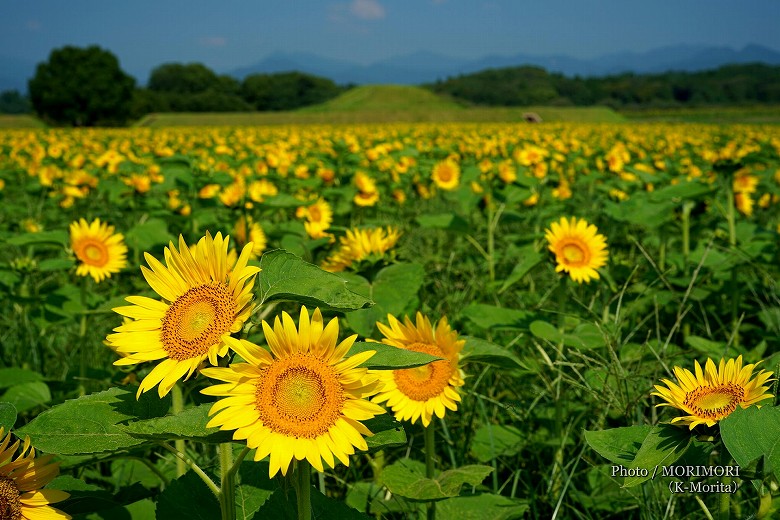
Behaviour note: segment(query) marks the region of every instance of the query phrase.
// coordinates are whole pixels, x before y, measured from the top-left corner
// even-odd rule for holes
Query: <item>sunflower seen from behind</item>
[[[224,382],[203,389],[202,393],[223,398],[215,403],[210,410],[212,418],[206,427],[218,426],[223,430],[234,430],[233,439],[246,439],[248,448],[256,448],[254,459],[258,461],[270,455],[269,477],[279,472],[286,475],[293,460],[306,460],[319,471],[324,471],[323,461],[333,469],[336,458],[347,466],[355,449],[367,450],[364,438],[373,434],[360,422],[384,413],[384,409],[366,399],[375,393],[377,376],[358,366],[374,355],[375,350],[345,357],[358,335],[353,335],[338,343],[338,320],[334,318],[325,325],[320,309],[315,309],[310,318],[307,308],[302,306],[298,327],[288,313],[283,312],[281,320],[276,316],[273,328],[266,322],[262,323],[270,352],[248,341],[226,338],[230,345],[246,362],[233,364],[226,368],[208,368],[201,371],[205,376]]]
[[[36,458],[35,449],[31,447],[29,438],[25,438],[21,451],[14,457],[20,445],[20,440],[11,443],[12,436],[10,432],[4,436],[5,429],[0,426],[0,519],[5,520],[60,520],[70,519],[71,516],[49,505],[67,499],[70,495],[64,491],[52,489],[41,489],[59,474],[59,463],[52,463],[53,454]]]
[[[420,419],[425,427],[429,425],[434,414],[440,418],[444,417],[446,408],[457,412],[457,403],[462,400],[457,389],[464,384],[464,374],[459,366],[460,354],[466,340],[458,340],[458,333],[449,326],[446,317],[442,317],[434,327],[429,318],[418,312],[414,324],[407,315],[402,323],[392,315],[388,315],[389,327],[378,322],[377,326],[384,337],[380,342],[411,351],[427,353],[444,359],[413,368],[378,372],[382,386],[376,396],[371,399],[375,402],[387,404],[393,411],[397,420],[416,422]]]
[[[691,431],[700,424],[712,426],[732,413],[738,406],[745,408],[774,397],[766,384],[771,380],[772,372],[761,370],[752,377],[757,364],[743,365],[742,355],[735,359],[721,359],[717,368],[712,359],[708,359],[703,370],[697,360],[694,364],[694,373],[675,365],[673,370],[678,383],[662,378],[662,382],[667,386],[655,385],[656,392],[650,393],[667,401],[656,406],[669,406],[683,410],[687,415],[674,418],[671,422],[687,425]]]
[[[177,380],[191,375],[206,358],[213,365],[217,364],[217,358],[228,353],[227,336],[239,331],[251,314],[254,279],[260,268],[246,265],[254,248],[251,242],[245,246],[235,263],[228,260],[228,237],[223,238],[219,232],[213,238],[208,232],[191,250],[181,235],[178,251],[172,242],[164,250],[165,265],[149,254],[144,253],[150,268],[141,267],[142,273],[153,290],[162,297],[162,301],[142,296],[130,296],[125,299],[133,305],[114,308],[115,312],[133,320],[114,329],[115,333],[107,336],[107,340],[115,351],[125,357],[114,362],[115,366],[162,360],[143,380],[138,390],[138,395],[159,384],[158,391],[161,398],[169,392]]]
[[[71,248],[80,263],[77,267],[76,274],[80,276],[90,276],[98,283],[116,273],[120,272],[127,264],[126,258],[127,250],[122,234],[114,233],[115,228],[97,219],[89,223],[83,218],[70,224],[70,240]]]
[[[599,279],[599,274],[597,270],[605,265],[608,257],[606,238],[598,232],[597,227],[582,219],[562,217],[558,222],[553,222],[545,232],[545,237],[548,243],[548,249],[555,254],[556,264],[556,272],[566,272],[577,283],[589,283],[591,279]]]

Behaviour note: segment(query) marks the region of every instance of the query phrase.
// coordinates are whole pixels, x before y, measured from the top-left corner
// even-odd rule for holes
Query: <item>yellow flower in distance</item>
[[[333,272],[339,272],[356,263],[374,256],[381,257],[388,251],[395,246],[401,234],[397,228],[387,227],[385,231],[382,227],[367,229],[354,228],[346,231],[346,236],[340,238],[340,248],[323,262],[323,269]]]
[[[557,222],[553,222],[549,229],[545,230],[545,237],[549,244],[548,248],[555,254],[557,264],[556,272],[565,271],[577,283],[588,282],[592,279],[599,279],[599,275],[596,269],[605,266],[608,255],[605,236],[597,233],[596,225],[589,224],[583,219],[578,219],[574,217],[570,219],[563,217]]]
[[[52,489],[40,489],[59,474],[59,463],[51,463],[52,455],[35,458],[35,449],[31,447],[29,438],[25,438],[21,451],[14,460],[13,457],[20,445],[19,439],[11,445],[11,435],[10,431],[3,439],[4,428],[0,426],[0,520],[45,520],[70,519],[71,516],[48,505],[67,499],[70,495],[64,491]]]
[[[202,371],[205,376],[225,382],[202,390],[203,394],[224,397],[212,406],[210,413],[213,417],[206,427],[218,426],[224,430],[236,430],[232,437],[237,440],[246,439],[248,448],[256,448],[255,461],[270,456],[269,476],[273,477],[279,471],[286,476],[292,460],[308,460],[315,469],[324,471],[323,460],[332,468],[335,464],[334,457],[347,466],[355,449],[366,450],[367,446],[363,437],[373,434],[360,422],[385,413],[383,408],[365,399],[375,393],[377,376],[358,366],[374,355],[375,351],[368,351],[345,358],[357,335],[353,335],[338,343],[338,321],[335,317],[325,326],[320,310],[315,308],[310,320],[307,308],[302,307],[298,327],[287,313],[275,319],[273,329],[264,320],[262,325],[270,352],[248,341],[229,338],[230,346],[247,362],[234,364],[226,368],[207,368]]]
[[[91,276],[96,282],[100,282],[104,279],[110,277],[112,273],[117,273],[127,265],[126,257],[127,248],[124,243],[122,234],[114,234],[114,227],[95,219],[92,223],[88,223],[84,218],[70,224],[70,233],[71,247],[80,263],[75,272],[81,276]]]
[[[255,259],[262,255],[267,246],[267,238],[261,226],[249,216],[247,220],[242,216],[238,218],[234,227],[234,236],[239,245],[243,245],[249,242],[253,243],[251,258]],[[247,240],[247,229],[249,233],[249,240]]]
[[[457,162],[451,159],[447,159],[436,164],[433,169],[431,177],[435,184],[440,188],[444,190],[453,190],[458,187],[460,178],[460,168]]]
[[[678,384],[666,379],[661,380],[667,386],[655,385],[656,392],[650,393],[667,401],[656,406],[669,406],[680,409],[689,415],[674,418],[671,422],[686,425],[692,430],[699,424],[713,425],[730,414],[739,406],[746,408],[763,400],[773,398],[772,394],[766,392],[770,388],[766,385],[773,373],[761,369],[751,380],[756,364],[743,365],[741,354],[737,359],[721,360],[717,368],[712,360],[708,358],[703,372],[699,363],[695,360],[695,373],[677,366],[673,368]]]
[[[146,252],[145,257],[151,269],[141,266],[142,273],[152,289],[162,297],[163,301],[141,296],[130,296],[125,299],[133,305],[114,308],[116,313],[135,320],[114,329],[115,333],[107,336],[107,340],[115,351],[125,357],[114,362],[115,365],[126,365],[163,359],[142,381],[137,396],[159,384],[158,392],[161,397],[167,394],[179,378],[190,376],[205,359],[216,366],[218,357],[228,353],[227,337],[241,329],[251,313],[252,290],[259,268],[246,265],[254,248],[251,242],[244,247],[235,264],[228,260],[228,237],[223,238],[220,232],[214,238],[207,232],[192,252],[182,236],[179,237],[179,251],[171,242],[164,252],[167,267]]]
[[[434,414],[440,418],[444,418],[445,408],[456,411],[457,404],[461,399],[456,388],[464,385],[464,375],[459,366],[460,353],[466,340],[458,340],[458,333],[450,328],[446,317],[442,317],[434,327],[429,319],[418,312],[416,316],[416,324],[405,316],[403,324],[393,316],[388,314],[389,327],[381,323],[376,324],[385,337],[380,342],[400,348],[427,353],[444,359],[418,367],[391,371],[378,371],[382,388],[372,400],[378,403],[386,402],[393,411],[397,420],[408,420],[413,423],[421,419],[423,426],[428,426]]]

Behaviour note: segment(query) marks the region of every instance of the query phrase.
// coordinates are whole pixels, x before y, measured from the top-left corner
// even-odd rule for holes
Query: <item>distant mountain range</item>
[[[700,45],[677,45],[663,47],[645,52],[623,52],[604,55],[593,59],[579,59],[564,55],[551,55],[545,56],[525,54],[501,55],[490,55],[470,60],[447,56],[425,51],[390,58],[366,65],[323,57],[313,53],[297,53],[275,52],[252,65],[237,69],[216,71],[241,79],[251,74],[299,71],[329,78],[339,84],[405,84],[410,85],[434,82],[448,77],[471,73],[490,68],[500,68],[525,65],[534,65],[569,76],[602,76],[628,72],[641,74],[671,71],[697,71],[716,68],[726,64],[760,62],[771,65],[780,65],[780,52],[763,46],[751,44],[737,51],[731,48]],[[0,55],[0,90],[16,89],[25,92],[27,88],[27,79],[34,74],[35,64]],[[146,80],[146,74],[129,71],[141,82]]]

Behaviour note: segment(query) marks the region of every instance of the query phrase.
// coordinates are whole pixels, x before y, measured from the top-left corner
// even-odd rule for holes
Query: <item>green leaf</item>
[[[232,438],[232,432],[222,431],[216,427],[206,428],[209,418],[208,412],[213,404],[207,403],[186,409],[178,414],[132,422],[122,428],[132,436],[143,438],[164,440],[171,439],[184,439],[208,443],[216,443],[229,442]]]
[[[30,370],[14,367],[6,368],[0,369],[0,388],[4,388],[30,382],[40,381],[43,380],[43,376],[36,372]]]
[[[125,235],[125,242],[132,248],[150,253],[156,246],[163,246],[168,244],[173,237],[168,230],[167,225],[165,221],[157,218],[152,218],[142,223],[137,224],[130,229]]]
[[[377,351],[372,357],[359,366],[379,370],[392,370],[418,367],[443,358],[436,357],[430,354],[404,349],[381,343],[369,342],[355,342],[347,353],[347,357],[366,351],[372,350]]]
[[[425,467],[423,463],[409,459],[402,459],[383,469],[381,476],[382,482],[391,492],[410,499],[428,501],[458,496],[461,488],[464,484],[479,485],[493,471],[493,467],[478,465],[469,465],[442,472],[434,479],[425,478]]]
[[[361,422],[375,435],[365,438],[367,444],[370,452],[391,447],[404,446],[407,441],[403,425],[388,414],[383,414]]]
[[[4,433],[3,436],[12,429],[16,421],[17,411],[15,407],[12,403],[4,402],[0,402],[0,428],[4,429]]]
[[[652,478],[658,467],[671,465],[684,454],[693,439],[693,435],[685,428],[668,424],[662,424],[655,427],[647,434],[633,460],[624,466],[628,468],[635,468],[647,470],[648,476],[625,477],[623,487],[632,487]]]
[[[270,497],[277,488],[276,482],[268,477],[268,461],[262,461],[244,460],[239,468],[238,472],[240,484],[236,488],[235,492],[236,510],[236,517],[240,520],[248,520],[254,517],[261,507]]]
[[[349,288],[356,287],[356,291],[373,301],[375,305],[367,309],[363,309],[351,312],[346,315],[349,325],[362,336],[369,337],[373,335],[376,322],[385,320],[388,314],[396,316],[402,314],[417,297],[419,291],[423,284],[425,272],[422,265],[413,263],[400,263],[383,268],[378,272],[373,282],[363,285],[353,277],[350,282]]]
[[[616,428],[598,431],[585,431],[584,434],[585,439],[589,446],[602,456],[614,464],[620,464],[625,465],[631,462],[634,458],[642,443],[653,428],[648,425],[637,425],[635,426]]]
[[[161,520],[168,520],[176,518],[186,518],[190,520],[212,520],[221,518],[220,506],[216,497],[201,479],[192,471],[188,471],[185,475],[172,481],[158,497],[156,509],[156,519]]]
[[[416,220],[422,228],[435,229],[441,229],[463,233],[469,232],[469,225],[467,221],[458,215],[449,213],[445,214],[422,215],[417,217]]]
[[[654,203],[649,201],[646,196],[634,196],[627,200],[619,203],[607,201],[604,206],[604,213],[615,220],[622,222],[626,222],[640,226],[653,229],[657,228],[674,218],[674,211],[675,205],[671,202],[664,202]]]
[[[64,247],[68,244],[70,240],[68,231],[62,230],[57,230],[55,231],[45,231],[34,233],[26,233],[15,236],[7,240],[10,245],[23,246],[39,244],[56,244]]]
[[[780,477],[780,407],[764,406],[760,408],[753,406],[744,409],[738,408],[728,416],[720,421],[720,432],[724,443],[729,452],[740,467],[747,467],[750,462],[762,456],[765,458],[765,471],[774,472],[776,476]]]
[[[484,463],[489,462],[500,456],[516,455],[525,445],[525,437],[520,430],[512,426],[487,424],[479,427],[474,434],[471,445],[471,451],[478,460]]]
[[[480,494],[468,496],[455,497],[439,501],[436,505],[436,513],[437,517],[449,520],[483,520],[487,518],[494,520],[508,520],[519,519],[530,509],[526,501],[514,499],[499,495],[489,494]]]
[[[264,199],[262,205],[274,208],[296,208],[305,204],[297,198],[291,195],[283,193],[278,194],[278,195],[270,197]]]
[[[686,182],[667,186],[650,193],[649,198],[655,202],[676,201],[675,199],[683,200],[700,198],[706,195],[717,191],[717,187],[696,182]]]
[[[121,388],[112,388],[105,391],[66,401],[43,412],[16,433],[29,436],[35,446],[45,452],[65,455],[88,454],[125,449],[142,444],[144,440],[130,435],[118,423],[128,421],[158,417],[164,414],[170,406],[170,396],[161,400],[153,391],[142,394],[140,400],[136,401],[135,393]]]
[[[261,271],[258,284],[257,293],[261,303],[276,300],[291,300],[322,309],[349,310],[360,309],[371,305],[371,301],[347,289],[345,280],[334,274],[325,271],[284,250],[276,250],[263,254],[260,261]]]
[[[552,343],[558,343],[562,341],[564,335],[555,326],[547,322],[540,320],[538,320],[531,323],[529,327],[530,332],[536,337],[540,339],[546,340]]]
[[[58,271],[67,270],[73,267],[76,263],[71,259],[61,259],[54,258],[42,260],[38,265],[39,271],[43,272]]]
[[[518,368],[523,369],[527,368],[515,354],[505,348],[485,340],[468,336],[463,336],[466,342],[461,353],[462,358],[462,362],[470,362],[483,363],[509,369]]]
[[[23,412],[31,409],[51,401],[51,394],[48,385],[40,381],[34,381],[16,385],[11,387],[0,397],[0,401],[11,403],[15,407],[18,412]]]
[[[531,323],[529,328],[531,333],[536,337],[554,343],[562,343],[567,346],[584,350],[601,347],[605,345],[602,334],[598,327],[590,323],[579,323],[571,333],[562,333],[553,325],[544,321],[538,320]]]
[[[520,280],[537,265],[544,259],[544,255],[536,250],[534,245],[529,245],[520,249],[519,254],[520,262],[515,265],[511,273],[505,280],[503,284],[499,290],[499,294],[503,292]]]
[[[372,520],[370,517],[348,506],[342,501],[326,497],[317,488],[311,488],[311,495],[312,519],[331,520]],[[268,519],[279,520],[298,520],[296,497],[294,492],[283,489],[277,489],[252,518],[252,520],[264,520]]]
[[[462,310],[462,315],[480,327],[486,330],[506,328],[515,329],[524,329],[528,327],[528,323],[533,319],[533,314],[525,311],[513,309],[498,307],[492,305],[472,303]]]

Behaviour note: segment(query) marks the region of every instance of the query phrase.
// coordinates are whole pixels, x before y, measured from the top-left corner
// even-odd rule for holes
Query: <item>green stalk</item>
[[[160,445],[167,450],[171,452],[176,456],[178,460],[181,460],[201,479],[218,499],[220,495],[220,489],[206,473],[190,458],[184,453],[179,451],[169,444],[165,442],[160,443]]]
[[[494,229],[493,219],[494,221],[493,202],[492,197],[487,205],[488,213],[488,228],[487,247],[488,259],[489,279],[491,283],[495,281],[495,258],[494,254],[495,250]]]
[[[227,442],[219,444],[219,453],[221,480],[219,498],[222,520],[235,520],[236,516],[235,495],[235,475],[232,452],[232,443]]]
[[[177,383],[173,385],[171,394],[172,396],[172,411],[174,415],[177,415],[184,410],[184,401],[183,392],[181,388],[181,383]],[[186,472],[186,464],[181,458],[177,458],[176,463],[176,473],[177,477],[183,476]],[[186,446],[184,439],[178,439],[174,441],[175,449],[181,453],[185,453]]]
[[[683,271],[686,278],[689,274],[689,267],[688,263],[690,254],[690,216],[694,203],[690,201],[683,202],[682,211],[682,233],[683,265]],[[682,331],[684,342],[690,335],[690,323],[685,322],[683,325]]]
[[[298,520],[312,520],[311,499],[311,469],[309,463],[305,460],[295,462],[294,479],[294,483],[296,490],[298,513]]]
[[[79,365],[79,382],[78,393],[80,397],[86,394],[86,387],[85,382],[88,362],[87,359],[87,342],[85,339],[87,328],[87,314],[82,312],[80,321],[79,338],[79,352],[80,356]],[[80,298],[82,309],[87,311],[87,288],[88,278],[84,278],[80,286]]]
[[[733,333],[733,345],[737,350],[739,347],[738,315],[739,305],[739,289],[737,277],[737,268],[732,266],[731,275],[731,317]],[[737,243],[735,220],[735,197],[732,183],[728,182],[726,187],[727,201],[726,215],[727,219],[729,235],[729,243],[732,254],[735,252]]]
[[[430,479],[434,479],[434,475],[435,469],[434,465],[435,451],[435,445],[434,424],[432,421],[428,426],[424,428],[425,455],[426,465],[426,477]],[[427,507],[427,520],[435,520],[435,502],[428,502]]]

